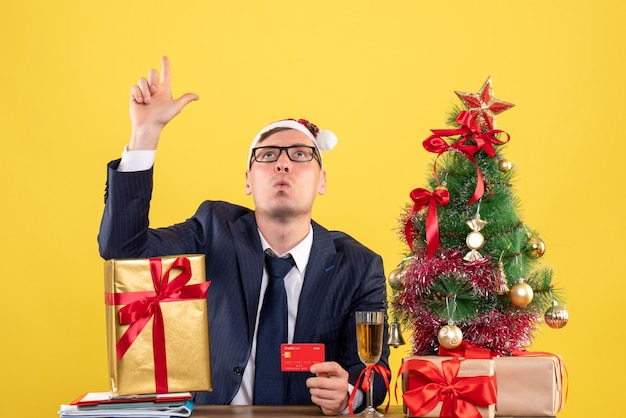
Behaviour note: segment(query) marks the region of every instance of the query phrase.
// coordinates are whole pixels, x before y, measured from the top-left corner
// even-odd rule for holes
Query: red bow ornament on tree
[[[448,190],[442,186],[438,186],[432,193],[426,189],[420,188],[416,188],[410,193],[410,197],[414,203],[405,225],[405,238],[412,252],[414,250],[413,245],[416,237],[413,228],[412,216],[422,209],[427,208],[426,223],[426,238],[428,250],[428,259],[432,258],[439,246],[439,233],[437,213],[437,206],[446,206],[450,200],[450,196]]]
[[[494,129],[484,132],[480,126],[476,123],[475,117],[466,111],[461,111],[455,121],[462,127],[454,129],[450,129],[430,130],[434,133],[425,140],[424,139],[423,145],[426,150],[438,154],[437,158],[445,152],[452,150],[458,151],[476,166],[477,172],[477,184],[473,195],[468,203],[470,205],[474,203],[480,199],[484,192],[484,184],[482,173],[474,156],[481,148],[490,158],[495,158],[495,150],[494,145],[502,145],[510,140],[509,134],[501,130]],[[460,139],[450,145],[441,137],[448,137],[460,135]],[[507,137],[507,141],[500,141],[495,134],[504,133]],[[436,167],[436,161],[435,159],[434,170],[435,179],[439,182]]]

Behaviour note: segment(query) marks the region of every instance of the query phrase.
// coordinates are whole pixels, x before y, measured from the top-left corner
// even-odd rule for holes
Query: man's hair
[[[260,136],[258,142],[257,140],[257,144],[262,142],[270,136],[278,132],[289,130],[293,130],[293,128],[285,127],[277,127],[265,132]]]

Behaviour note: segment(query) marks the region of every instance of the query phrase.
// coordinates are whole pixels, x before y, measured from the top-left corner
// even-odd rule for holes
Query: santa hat
[[[327,151],[333,149],[337,143],[337,138],[332,131],[325,130],[321,130],[314,124],[304,119],[286,119],[284,120],[276,121],[262,128],[251,143],[248,154],[248,170],[250,167],[253,147],[255,148],[262,135],[276,128],[285,128],[297,130],[308,136],[313,142],[318,151]],[[323,161],[320,153],[320,163],[323,169]]]

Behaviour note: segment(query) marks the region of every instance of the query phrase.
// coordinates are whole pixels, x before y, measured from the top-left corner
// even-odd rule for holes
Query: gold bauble
[[[441,346],[447,349],[453,349],[457,347],[462,343],[463,337],[462,331],[457,326],[449,324],[441,328],[438,334],[438,340]]]
[[[524,307],[528,305],[532,301],[533,297],[533,291],[531,287],[527,284],[523,282],[523,279],[520,279],[510,290],[509,295],[511,302],[515,305],[519,307]]]
[[[556,329],[562,328],[567,324],[568,320],[568,314],[567,310],[563,307],[556,305],[550,308],[545,312],[544,317],[545,323],[550,327]]]
[[[404,269],[398,268],[392,270],[389,275],[388,280],[390,287],[394,290],[399,290],[403,288],[405,283],[405,277],[406,273]]]
[[[505,172],[506,172],[510,171],[512,167],[512,163],[509,161],[505,159],[500,159],[498,163],[498,167],[500,171]]]
[[[536,236],[530,236],[527,245],[527,250],[528,254],[535,258],[539,258],[545,254],[546,248],[545,244],[542,239]]]
[[[484,237],[480,232],[476,231],[471,231],[466,237],[466,245],[469,249],[473,250],[477,250],[483,247],[485,241]]]

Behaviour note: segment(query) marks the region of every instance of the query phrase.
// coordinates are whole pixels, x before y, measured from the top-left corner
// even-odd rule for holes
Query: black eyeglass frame
[[[266,146],[256,147],[252,149],[250,164],[250,168],[253,161],[264,164],[267,163],[271,163],[275,162],[279,160],[282,153],[284,151],[290,161],[298,163],[302,163],[309,162],[315,159],[321,167],[321,157],[317,148],[313,146],[301,145],[294,145],[285,147],[277,146]],[[307,160],[296,160],[291,157],[289,150],[295,148],[307,148],[311,150],[312,154],[311,159]],[[256,155],[257,151],[264,149],[275,149],[279,151],[275,159],[270,161],[262,161],[258,160]]]

